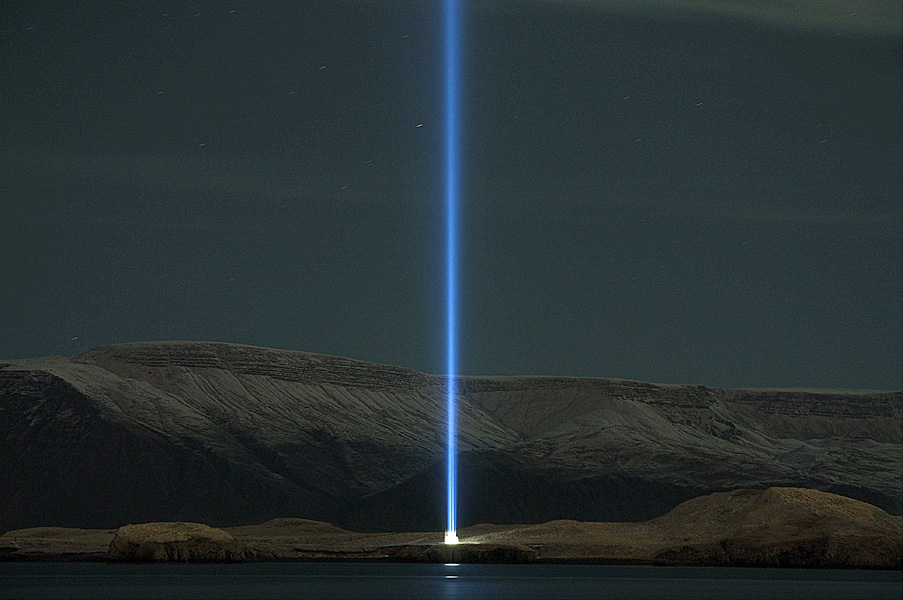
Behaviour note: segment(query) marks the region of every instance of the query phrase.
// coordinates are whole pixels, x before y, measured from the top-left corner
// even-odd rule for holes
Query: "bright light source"
[[[445,74],[446,150],[445,154],[446,196],[446,219],[447,233],[446,244],[447,278],[447,478],[447,524],[445,538],[445,544],[458,544],[456,532],[456,392],[455,380],[457,351],[456,346],[457,244],[457,212],[459,175],[458,171],[459,61],[459,43],[458,0],[445,0]]]

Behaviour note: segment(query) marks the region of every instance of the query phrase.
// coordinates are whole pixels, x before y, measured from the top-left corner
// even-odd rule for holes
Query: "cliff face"
[[[0,370],[0,530],[47,525],[100,528],[145,521],[198,521],[217,526],[257,522],[288,514],[366,529],[442,529],[444,504],[444,377],[337,357],[218,343],[174,342],[103,346],[79,356],[3,361]],[[460,522],[532,522],[564,518],[587,520],[647,519],[658,516],[689,497],[718,490],[781,485],[836,491],[900,514],[903,394],[734,390],[616,380],[512,377],[459,379]]]

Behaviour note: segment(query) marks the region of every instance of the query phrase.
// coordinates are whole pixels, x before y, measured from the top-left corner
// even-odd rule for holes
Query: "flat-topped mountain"
[[[104,528],[131,522],[188,521],[223,526],[260,522],[288,514],[367,530],[441,530],[444,522],[444,430],[446,377],[337,357],[221,343],[163,342],[101,346],[78,356],[0,361],[0,530],[47,525]],[[527,523],[561,519],[596,521],[640,520],[658,517],[690,497],[727,489],[793,486],[839,492],[899,514],[903,471],[903,393],[782,390],[728,390],[689,385],[660,385],[626,380],[538,377],[461,377],[455,382],[459,401],[459,522]]]

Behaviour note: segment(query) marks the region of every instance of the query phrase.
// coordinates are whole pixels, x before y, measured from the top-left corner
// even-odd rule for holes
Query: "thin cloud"
[[[230,196],[302,199],[325,192],[321,183],[303,175],[306,169],[297,165],[280,165],[266,164],[224,155],[204,156],[176,156],[141,154],[126,155],[116,154],[59,154],[31,155],[7,151],[0,162],[8,173],[13,172],[50,175],[75,181],[101,180],[105,183],[182,192],[212,192]]]
[[[813,208],[796,205],[792,202],[766,201],[744,198],[734,190],[714,190],[693,194],[683,190],[676,199],[673,191],[681,186],[675,186],[669,189],[648,189],[645,193],[623,189],[611,194],[606,199],[622,206],[642,208],[659,213],[680,213],[702,221],[726,221],[765,222],[782,224],[892,227],[896,230],[903,222],[903,210],[876,212],[855,210],[855,201],[851,200],[849,211]]]
[[[45,154],[21,152],[9,148],[0,150],[0,169],[7,177],[15,176],[27,181],[73,186],[90,185],[95,192],[84,197],[76,193],[48,208],[44,218],[76,222],[87,220],[114,226],[199,230],[268,230],[297,224],[290,217],[310,206],[344,204],[354,207],[403,202],[405,198],[380,178],[361,180],[359,172],[373,173],[372,169],[359,168],[357,173],[345,166],[256,159],[226,155],[182,155],[93,153]],[[109,202],[110,194],[140,192],[140,197],[155,199],[150,202]],[[93,197],[102,198],[101,209],[92,208]]]
[[[625,13],[660,14],[671,16],[717,16],[760,23],[769,26],[835,33],[852,33],[900,36],[903,31],[903,0],[812,0],[804,2],[797,0],[552,0],[527,0],[536,3],[566,3]]]

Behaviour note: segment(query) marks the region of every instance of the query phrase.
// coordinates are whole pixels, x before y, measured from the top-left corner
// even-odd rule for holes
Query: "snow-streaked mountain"
[[[442,529],[444,505],[444,401],[447,378],[406,369],[331,356],[212,342],[159,342],[101,346],[79,356],[0,361],[0,530],[36,526],[111,527],[130,522],[182,520],[232,526],[288,515],[327,521],[365,529]],[[565,518],[591,520],[654,518],[692,496],[719,490],[780,485],[816,488],[860,498],[899,515],[903,469],[903,392],[728,390],[686,385],[660,385],[626,380],[535,377],[459,378],[460,522],[531,522]]]

